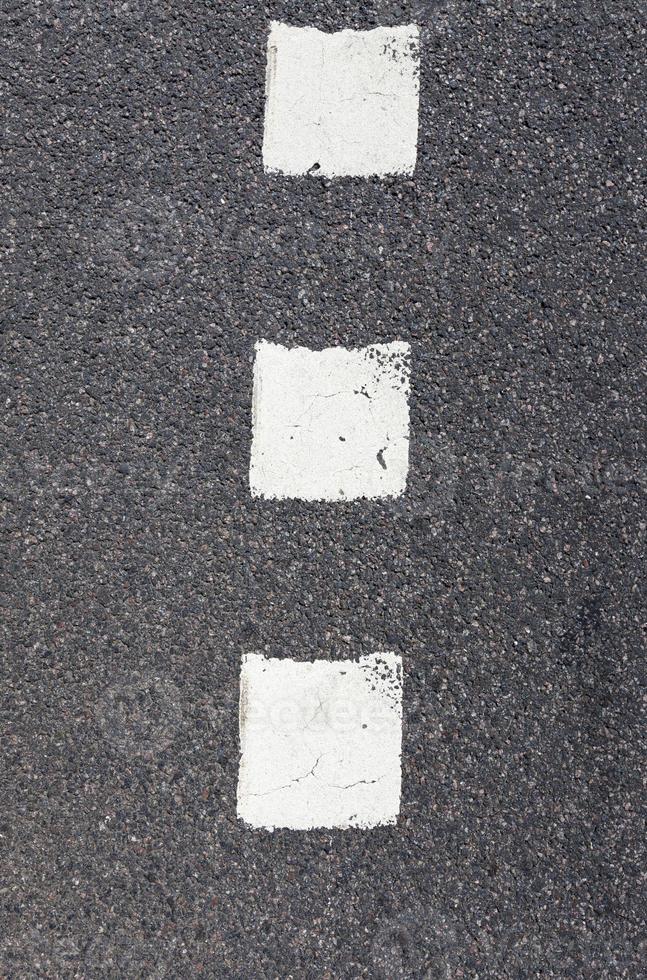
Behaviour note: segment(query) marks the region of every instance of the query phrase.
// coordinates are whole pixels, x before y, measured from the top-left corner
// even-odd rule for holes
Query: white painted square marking
[[[398,496],[405,491],[408,471],[410,347],[400,341],[357,349],[333,348],[315,351],[300,347],[290,349],[263,341],[256,344],[253,399],[253,433],[250,468],[250,488],[253,496],[310,500],[344,500]]]
[[[378,28],[368,31],[344,30],[330,35],[313,28],[299,28],[273,21],[271,26],[267,52],[266,95],[263,159],[265,170],[290,175],[318,174],[325,176],[378,176],[413,173],[416,164],[419,96],[419,29],[414,25]]]
[[[387,652],[362,657],[356,661],[326,661],[300,662],[254,654],[243,656],[240,683],[240,730],[241,752],[238,788],[238,816],[250,826],[267,829],[284,828],[297,829],[367,827],[395,823],[400,807],[402,719],[402,662],[400,656]]]

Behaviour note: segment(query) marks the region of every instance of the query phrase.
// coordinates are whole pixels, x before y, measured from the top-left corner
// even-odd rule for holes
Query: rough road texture
[[[646,465],[644,315],[639,247],[644,39],[639,3],[423,0],[293,2],[7,2],[2,15],[7,96],[3,393],[3,602],[1,972],[10,977],[419,978],[637,977],[641,974],[639,876],[645,860],[640,791]],[[235,819],[238,672],[241,653],[353,655],[381,649],[403,653],[405,666],[403,804],[399,825],[369,832],[267,834],[247,830]],[[409,492],[398,502],[334,505],[252,501],[247,488],[253,345],[260,336],[287,345],[357,345],[401,339],[412,343],[412,436]],[[266,31],[269,18],[333,29],[415,21],[423,28],[419,163],[413,179],[380,181],[267,178],[261,165]]]

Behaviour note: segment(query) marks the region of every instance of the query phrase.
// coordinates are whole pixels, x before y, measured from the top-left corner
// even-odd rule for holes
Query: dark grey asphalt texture
[[[644,23],[638,3],[428,0],[313,0],[309,2],[5,1],[2,14],[6,95],[2,396],[2,754],[0,974],[7,977],[326,978],[600,978],[644,976],[642,874],[645,858],[641,770],[647,468],[644,299],[641,269]],[[369,831],[265,833],[247,829],[236,820],[238,671],[241,653],[348,656],[392,648],[405,657],[403,800],[399,825]],[[403,339],[412,342],[412,441],[409,491],[396,502],[333,505],[252,501],[248,489],[252,353],[257,338],[313,347]],[[413,179],[368,180],[266,177],[261,163],[266,35],[269,18],[333,29],[415,21],[423,27],[419,163]]]

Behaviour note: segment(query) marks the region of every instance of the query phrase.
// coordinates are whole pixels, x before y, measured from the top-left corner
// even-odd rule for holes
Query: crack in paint
[[[296,777],[292,779],[286,784],[276,787],[262,793],[247,793],[246,796],[255,797],[263,797],[290,787],[294,783],[302,781],[312,775],[313,776],[316,769],[322,757],[323,756],[319,756],[310,771],[301,776]]]
[[[372,785],[386,778],[385,776],[382,776],[372,780],[368,780],[362,779],[346,785],[342,785],[330,784],[331,788],[335,788],[343,790],[349,789],[354,787],[358,785]]]

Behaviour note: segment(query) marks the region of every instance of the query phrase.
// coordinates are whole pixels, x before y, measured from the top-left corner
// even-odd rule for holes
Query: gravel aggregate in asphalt
[[[177,3],[6,0],[2,13],[6,81],[2,458],[2,858],[0,974],[8,977],[455,978],[638,978],[644,969],[643,820],[646,434],[644,295],[641,226],[644,204],[644,14],[639,3],[423,0]],[[236,820],[238,676],[241,654],[348,657],[392,649],[404,659],[403,798],[399,824],[367,831],[264,833]],[[248,483],[253,352],[260,338],[287,346],[367,345],[401,339],[412,345],[411,448],[408,493],[394,500],[339,504],[251,499]],[[267,177],[261,160],[267,27],[271,19],[329,30],[414,22],[422,27],[419,162],[412,178],[376,180]]]

